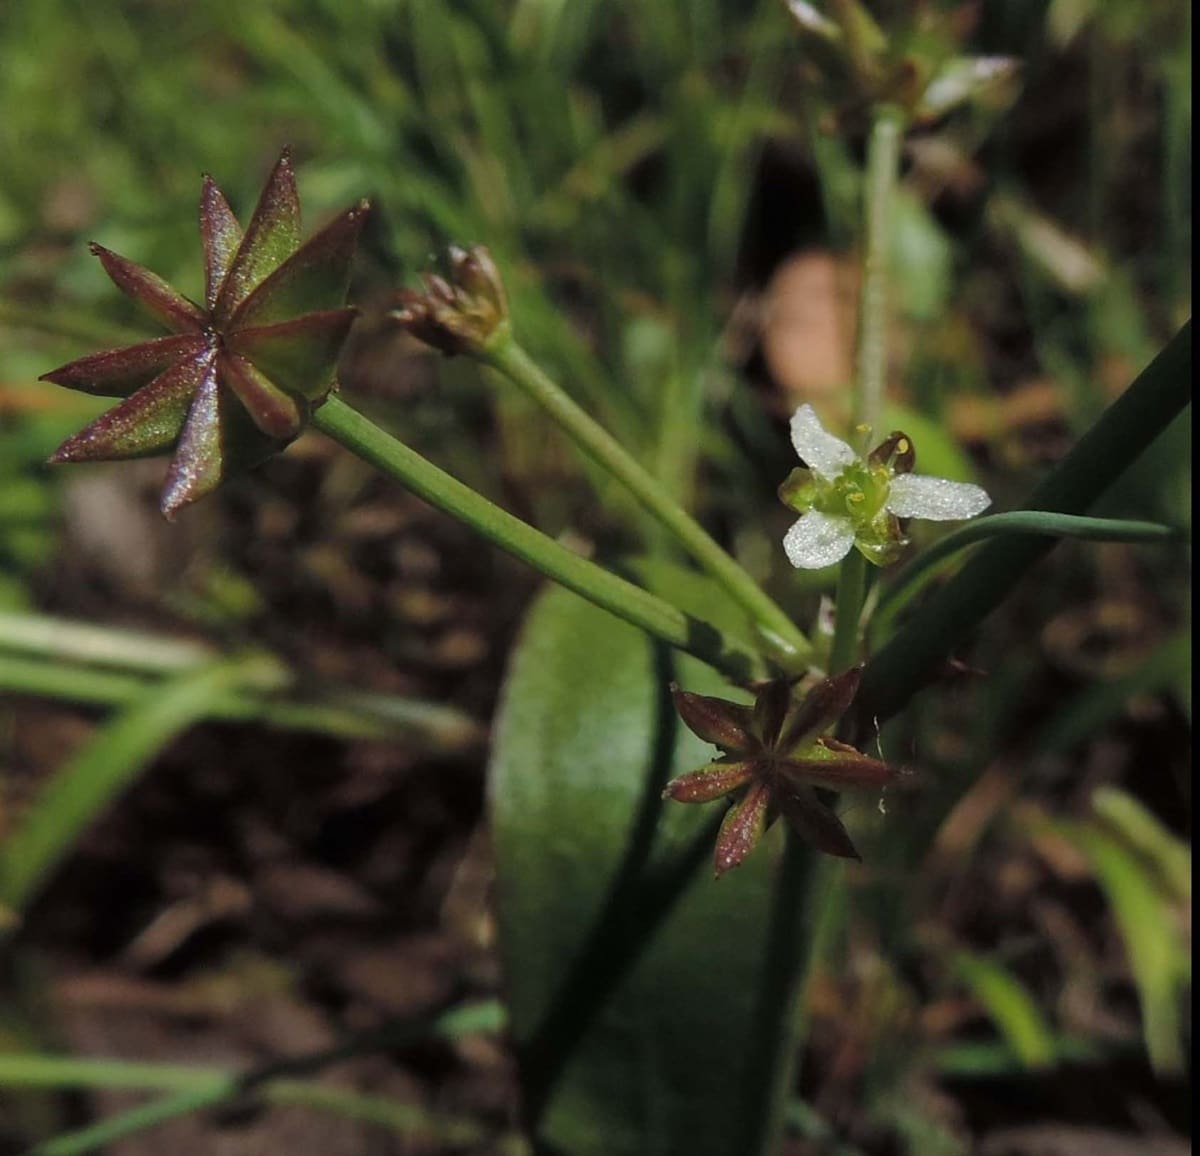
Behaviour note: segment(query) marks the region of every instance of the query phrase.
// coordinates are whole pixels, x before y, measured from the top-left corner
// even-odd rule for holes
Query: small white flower
[[[789,561],[798,568],[817,569],[837,563],[854,547],[877,566],[893,561],[906,543],[898,519],[919,518],[941,522],[975,517],[991,504],[986,491],[975,485],[911,473],[915,455],[910,439],[897,431],[864,458],[849,445],[825,430],[812,406],[805,404],[796,411],[790,423],[793,445],[807,468],[796,468],[779,489],[781,500],[803,515],[789,530],[783,542]]]

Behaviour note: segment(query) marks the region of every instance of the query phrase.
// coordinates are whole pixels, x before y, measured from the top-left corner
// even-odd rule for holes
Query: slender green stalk
[[[507,334],[480,354],[482,359],[509,379],[546,411],[587,455],[617,478],[641,504],[730,595],[750,616],[782,658],[794,667],[811,655],[810,642],[785,613],[756,582],[676,501],[670,491],[557,385],[513,338]]]
[[[785,1113],[797,1061],[801,1010],[798,1000],[813,956],[812,930],[816,915],[811,899],[817,855],[789,826],[786,834],[782,860],[772,899],[770,937],[764,957],[762,977],[756,992],[755,1019],[740,1100],[739,1136],[745,1152],[761,1156],[771,1156],[778,1151],[785,1126]]]
[[[859,308],[855,402],[855,421],[879,432],[887,374],[888,265],[891,240],[890,226],[893,197],[899,168],[904,119],[900,111],[889,106],[877,111],[873,119],[868,144],[866,181],[864,191],[864,248]]]
[[[1016,511],[975,519],[940,539],[918,554],[900,573],[881,598],[871,624],[884,638],[897,613],[912,600],[927,579],[935,574],[938,567],[960,550],[993,537],[1029,534],[1097,541],[1159,543],[1175,540],[1180,536],[1175,529],[1157,523],[1077,516],[1041,511]]]
[[[768,1063],[754,1062],[755,1077],[769,1090],[765,1103],[748,1098],[743,1104],[760,1104],[760,1121],[745,1124],[755,1144],[746,1150],[764,1154],[777,1151],[786,1121],[787,1095],[797,1061],[799,1029],[797,1005],[802,983],[815,955],[822,910],[841,901],[841,872],[818,891],[819,884],[830,873],[814,869],[815,855],[789,828],[772,914],[772,948],[759,1005],[769,1009],[772,1027],[761,1027],[754,1037]],[[865,242],[860,303],[855,399],[855,421],[876,428],[880,419],[886,376],[886,317],[890,210],[899,162],[904,123],[899,113],[886,107],[876,113],[869,141],[864,206]],[[829,664],[831,674],[847,669],[857,661],[862,608],[867,588],[867,560],[855,549],[841,562],[835,613],[835,629]]]
[[[862,215],[864,236],[860,289],[854,399],[855,422],[877,431],[881,418],[887,375],[887,333],[889,286],[890,225],[904,130],[904,114],[890,106],[883,106],[874,113],[868,144]],[[854,665],[857,657],[862,608],[867,588],[866,561],[858,551],[853,549],[841,564],[836,605],[835,629],[829,673],[837,673]]]
[[[443,471],[368,420],[337,396],[332,396],[314,414],[313,424],[346,448],[400,482],[424,500],[464,522],[483,537],[583,597],[658,638],[701,659],[735,679],[743,679],[760,666],[759,657],[740,642],[635,585],[590,562],[495,505]]]
[[[852,549],[840,565],[836,599],[835,624],[828,673],[832,675],[845,671],[857,662],[862,608],[866,592],[867,561],[859,551]]]
[[[872,659],[865,672],[857,706],[863,717],[889,718],[906,703],[961,641],[1008,596],[1013,587],[1052,547],[1056,539],[1027,533],[990,541],[979,550],[953,579],[923,605]],[[1112,404],[1050,475],[1027,497],[1026,509],[1079,514],[1093,504],[1191,402],[1191,324],[1190,319],[1117,401]]]

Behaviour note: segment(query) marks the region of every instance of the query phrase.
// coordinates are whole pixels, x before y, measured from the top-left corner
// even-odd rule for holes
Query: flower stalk
[[[808,639],[758,584],[675,500],[669,491],[620,444],[558,386],[507,331],[500,331],[495,339],[478,352],[479,359],[501,373],[551,416],[583,452],[617,478],[641,504],[726,591],[745,610],[779,659],[792,669],[802,666],[813,653]]]
[[[875,431],[880,427],[887,371],[887,339],[890,226],[892,203],[898,174],[904,130],[902,112],[897,108],[885,105],[875,109],[868,142],[866,180],[863,205],[864,247],[860,292],[854,404],[855,421]],[[831,674],[847,668],[855,663],[862,607],[866,592],[865,560],[854,550],[842,563],[836,600],[834,640],[830,663]]]
[[[449,251],[447,275],[425,274],[423,290],[401,289],[389,317],[414,336],[449,356],[464,354],[499,372],[549,415],[585,454],[620,481],[637,501],[744,609],[779,662],[789,669],[805,666],[813,650],[807,638],[741,566],[676,501],[669,488],[644,467],[544,371],[513,336],[503,284],[493,260],[485,248],[454,248]]]
[[[856,665],[861,614],[867,587],[867,560],[859,551],[852,551],[840,565],[835,605],[834,632],[828,665],[830,674],[838,674]]]
[[[863,213],[864,237],[857,345],[854,421],[875,431],[880,428],[887,369],[888,267],[892,205],[899,167],[904,128],[903,114],[896,108],[885,106],[877,110],[872,122],[868,144]]]
[[[778,1147],[783,1128],[783,1102],[797,1062],[795,1007],[815,952],[815,938],[800,912],[806,910],[810,920],[819,921],[819,909],[833,902],[841,889],[841,875],[813,856],[794,828],[788,830],[772,918],[772,940],[779,948],[772,956],[760,999],[763,1053],[751,1060],[756,1083],[768,1090],[764,1103],[759,1093],[745,1097],[753,1151],[766,1152]],[[856,422],[878,429],[886,376],[886,340],[888,225],[903,132],[903,119],[898,110],[877,106],[868,145],[867,180],[864,196],[865,243],[861,281],[854,412]],[[861,614],[866,591],[867,555],[849,544],[829,561],[842,557],[835,610],[834,640],[827,667],[833,680],[856,666]],[[805,422],[809,441],[832,451],[834,460],[845,455],[825,442],[819,423]],[[885,540],[863,542],[885,551],[893,535],[890,521]],[[912,464],[903,454],[898,462],[905,477]],[[800,520],[811,519],[817,511],[809,511]],[[793,440],[798,441],[793,418]]]
[[[351,452],[396,479],[421,498],[469,526],[487,540],[585,598],[665,642],[696,656],[737,681],[747,678],[761,665],[758,654],[708,623],[695,619],[670,603],[592,563],[491,502],[384,431],[336,395],[331,395],[313,415],[312,424]]]

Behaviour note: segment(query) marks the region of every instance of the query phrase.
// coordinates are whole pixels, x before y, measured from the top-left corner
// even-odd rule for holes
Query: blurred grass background
[[[343,383],[372,414],[458,475],[533,522],[611,553],[653,543],[652,530],[602,481],[598,497],[543,420],[462,363],[436,361],[378,331],[371,310],[447,242],[488,244],[505,272],[522,342],[692,505],[789,609],[808,622],[830,582],[790,572],[777,545],[790,517],[773,492],[791,465],[784,418],[803,399],[837,418],[849,371],[860,136],[813,86],[795,30],[780,0],[504,0],[215,3],[13,1],[0,14],[0,606],[272,648],[299,669],[379,691],[447,702],[485,720],[531,579],[311,437],[167,531],[152,510],[161,463],[51,473],[40,463],[99,403],[34,381],[55,364],[146,330],[86,250],[93,239],[200,293],[195,207],[201,171],[211,172],[243,216],[281,145],[292,145],[309,228],[363,194],[375,203],[354,290],[366,313],[343,367]],[[969,661],[988,675],[918,705],[881,737],[888,755],[921,767],[925,790],[856,819],[873,843],[847,911],[830,920],[827,967],[811,985],[815,1029],[793,1122],[799,1151],[958,1151],[977,1138],[1046,1122],[1168,1137],[1182,1134],[1191,891],[1177,863],[1190,841],[1190,549],[1063,544],[984,633]],[[983,480],[1003,510],[1026,491],[1191,313],[1191,6],[1154,0],[981,2],[944,10],[967,51],[1019,56],[1025,71],[1012,108],[971,110],[912,134],[895,226],[896,293],[890,422],[913,434],[924,471]],[[329,964],[285,901],[239,914],[146,958],[128,954],[140,928],[181,900],[177,850],[137,833],[205,797],[196,862],[254,890],[264,853],[247,830],[272,824],[292,866],[319,868],[374,905],[359,939],[411,961],[413,937],[444,952],[457,989],[493,993],[485,899],[461,880],[486,869],[479,766],[468,758],[448,784],[427,748],[304,746],[210,728],[175,744],[160,767],[54,885],[22,931],[6,1030],[17,1040],[106,1052],[123,1046],[92,1024],[72,1034],[52,996],[56,976],[132,975],[157,993],[219,973],[244,986],[247,958],[281,967],[293,1014],[341,1027],[363,979],[314,980]],[[44,775],[90,738],[90,716],[11,689],[0,702],[1,830],[14,824]],[[1190,527],[1190,427],[1186,416],[1107,496],[1098,512]],[[402,1095],[438,1104],[448,1083],[474,1112],[511,1115],[511,1080],[499,1059],[401,1055]],[[320,800],[286,819],[289,761]],[[8,1134],[28,1138],[34,1123],[84,1110],[45,1101]],[[259,780],[202,787],[214,757]],[[136,1040],[140,1059],[180,1042]]]

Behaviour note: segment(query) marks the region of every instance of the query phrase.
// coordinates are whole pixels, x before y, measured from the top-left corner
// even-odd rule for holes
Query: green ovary
[[[895,560],[905,543],[895,519],[886,508],[893,473],[885,464],[864,461],[848,465],[836,479],[828,480],[818,477],[805,468],[795,469],[779,489],[780,497],[787,505],[802,515],[813,509],[828,516],[847,519],[854,528],[855,546],[869,561],[878,566],[886,565]]]
[[[850,465],[833,481],[815,480],[811,508],[831,516],[848,518],[858,530],[867,528],[883,513],[890,487],[890,472],[882,465],[873,466],[865,462]]]

